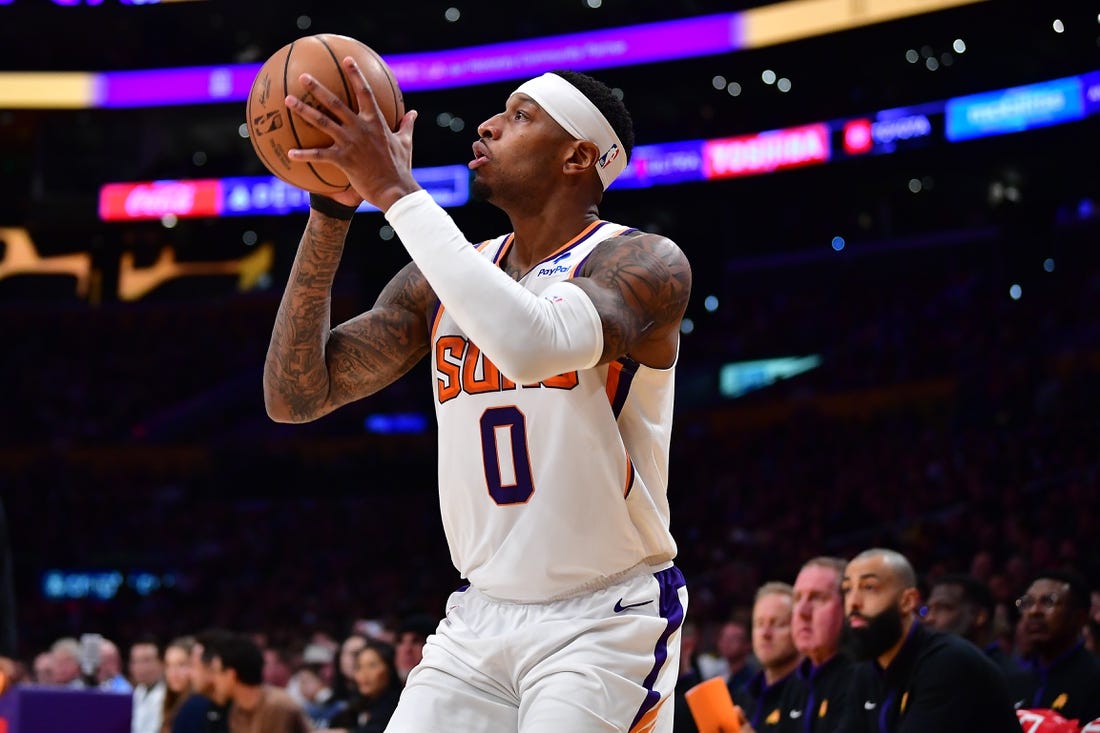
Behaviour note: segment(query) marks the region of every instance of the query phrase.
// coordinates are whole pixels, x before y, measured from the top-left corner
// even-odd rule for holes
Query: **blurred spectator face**
[[[721,628],[716,643],[716,650],[720,656],[731,662],[739,662],[745,659],[752,651],[749,635],[746,629],[741,623],[727,622]]]
[[[289,664],[285,661],[279,651],[275,649],[268,648],[264,650],[263,655],[264,660],[263,673],[263,680],[265,684],[285,688],[289,682],[292,675],[292,671]]]
[[[51,654],[53,664],[54,682],[61,684],[67,684],[80,677],[80,673],[78,649],[74,643],[71,648],[67,645],[62,648],[54,649]]]
[[[191,661],[187,651],[177,646],[170,646],[165,650],[164,669],[164,676],[167,688],[178,693],[188,689],[191,684]]]
[[[54,683],[54,668],[52,655],[48,652],[42,652],[37,655],[34,660],[33,665],[34,680],[40,684],[50,684]]]
[[[414,631],[405,631],[400,636],[395,646],[395,664],[399,674],[403,679],[407,677],[409,672],[422,660],[425,637]]]
[[[130,650],[129,671],[134,683],[148,687],[156,683],[160,678],[162,671],[157,648],[154,644],[139,643],[132,646]]]
[[[1079,641],[1086,614],[1080,609],[1072,608],[1068,584],[1054,579],[1037,579],[1018,601],[1025,642],[1034,652],[1047,657],[1057,655]]]
[[[359,636],[350,636],[344,642],[341,647],[339,661],[340,669],[345,678],[353,679],[355,674],[356,658],[361,650],[365,647],[366,643],[365,639]]]
[[[364,697],[373,698],[382,693],[391,683],[389,672],[384,660],[375,649],[362,649],[356,657],[354,673],[354,677],[358,690]]]
[[[325,684],[317,669],[312,667],[303,667],[296,675],[298,682],[298,689],[303,698],[307,701],[314,702],[319,694],[324,688]]]
[[[192,647],[190,660],[191,662],[190,669],[192,685],[196,691],[211,698],[214,691],[214,684],[212,664],[205,663],[202,658],[203,652],[203,648],[201,644],[196,644]]]
[[[809,657],[814,665],[820,665],[832,657],[837,651],[844,621],[844,606],[839,590],[840,579],[834,569],[818,565],[808,565],[801,570],[794,583],[792,633],[794,644],[798,652]]]
[[[122,667],[121,656],[117,645],[107,639],[103,639],[100,644],[100,664],[97,670],[97,680],[101,683],[109,680],[120,674]]]
[[[217,705],[226,705],[232,697],[236,682],[236,671],[232,669],[224,669],[219,658],[214,658],[209,666],[211,697]]]
[[[1092,591],[1090,595],[1090,616],[1095,623],[1100,623],[1100,591]]]
[[[969,638],[977,622],[977,610],[974,605],[964,600],[964,590],[959,584],[946,583],[934,586],[929,596],[925,624],[936,630]]]
[[[791,598],[784,594],[772,593],[762,597],[754,603],[752,626],[752,646],[754,654],[765,669],[780,667],[798,656],[791,634],[792,606]]]

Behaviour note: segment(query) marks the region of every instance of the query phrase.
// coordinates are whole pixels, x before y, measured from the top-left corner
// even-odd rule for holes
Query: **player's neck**
[[[599,219],[595,206],[586,211],[574,210],[569,212],[557,211],[552,206],[532,216],[512,216],[511,220],[515,237],[508,255],[510,268],[525,273],[536,264],[560,249],[581,234]]]

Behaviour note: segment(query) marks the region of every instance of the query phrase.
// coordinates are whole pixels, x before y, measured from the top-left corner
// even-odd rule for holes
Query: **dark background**
[[[704,625],[723,619],[766,579],[791,580],[800,563],[816,553],[848,554],[878,543],[908,552],[922,575],[977,568],[1007,602],[1042,565],[1070,563],[1096,574],[1098,303],[1098,117],[1057,127],[750,178],[609,193],[601,216],[669,236],[688,253],[696,279],[682,349],[669,493],[694,615]],[[264,174],[248,141],[239,137],[243,103],[123,110],[0,110],[0,227],[26,227],[46,255],[91,250],[105,288],[96,303],[74,297],[71,279],[35,276],[1,279],[0,495],[7,511],[15,578],[20,654],[27,658],[59,636],[95,630],[124,642],[148,631],[165,637],[217,623],[296,638],[316,627],[343,633],[351,619],[442,610],[442,599],[460,580],[449,562],[436,507],[434,421],[423,435],[378,436],[363,430],[366,415],[389,412],[432,412],[425,364],[385,392],[309,425],[277,426],[264,416],[259,380],[268,336],[304,216],[184,220],[170,230],[158,222],[102,223],[96,217],[96,191],[104,182]],[[735,54],[591,72],[621,91],[634,117],[638,144],[724,137],[862,114],[1100,69],[1100,22],[1089,3],[994,1]],[[102,71],[259,61],[298,36],[326,31],[356,36],[386,56],[745,9],[764,3],[607,0],[596,10],[579,2],[476,2],[453,24],[443,18],[449,2],[384,3],[192,2],[143,7],[59,7],[20,0],[0,8],[0,70]],[[257,290],[239,292],[231,276],[173,280],[136,303],[118,302],[109,287],[123,251],[150,263],[165,244],[194,261],[246,255],[245,230],[276,244],[276,268]],[[406,105],[419,110],[414,165],[465,163],[477,123],[498,110],[518,81],[406,94]],[[337,282],[334,321],[362,311],[407,258],[399,243],[380,238],[381,215],[360,214]],[[39,580],[50,569],[148,571],[174,583],[145,596],[126,586],[109,601],[44,599]],[[822,368],[732,402],[717,395],[717,367],[730,361],[821,353]],[[451,210],[471,241],[507,231],[507,219],[485,204]],[[907,48],[942,56],[958,37],[968,49],[934,72],[904,59]],[[759,80],[768,67],[793,82],[787,95]],[[738,98],[713,88],[716,73],[744,86]],[[433,123],[442,112],[467,122],[457,134]],[[841,253],[829,247],[837,234],[849,243]]]

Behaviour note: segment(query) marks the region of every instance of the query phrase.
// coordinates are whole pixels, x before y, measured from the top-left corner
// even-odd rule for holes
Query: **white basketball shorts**
[[[561,601],[533,604],[494,601],[472,587],[454,592],[448,600],[445,617],[425,644],[422,661],[411,673],[386,733],[434,733],[457,730],[466,733],[587,733],[592,732],[671,733],[675,686],[679,670],[680,630],[689,602],[683,576],[675,566],[653,572],[647,571],[605,588]]]

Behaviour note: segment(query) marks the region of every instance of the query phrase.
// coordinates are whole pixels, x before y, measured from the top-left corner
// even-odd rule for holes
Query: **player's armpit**
[[[670,367],[676,356],[676,336],[689,299],[691,286],[691,269],[686,257],[673,241],[658,235],[642,233],[611,239],[597,246],[584,267],[583,277],[572,280],[590,296],[601,318],[604,336],[602,363],[607,363],[627,354],[641,363],[657,368]]]

